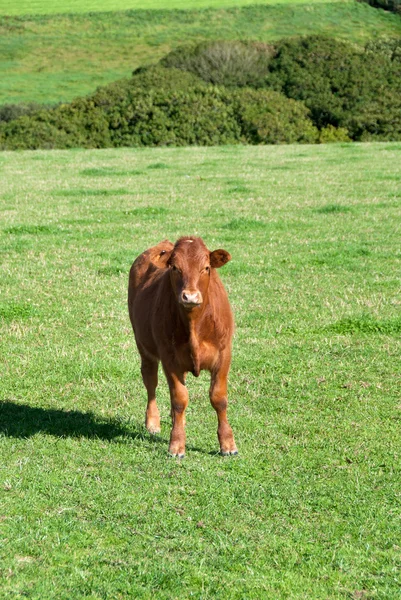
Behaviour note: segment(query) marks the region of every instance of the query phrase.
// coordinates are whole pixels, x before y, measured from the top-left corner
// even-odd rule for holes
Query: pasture
[[[401,143],[306,146],[48,151],[0,153],[1,192],[0,401],[0,569],[2,598],[80,598],[317,599],[393,599],[399,596],[401,559],[400,494],[400,335]],[[209,248],[223,247],[234,257],[220,272],[235,312],[236,326],[229,389],[229,416],[240,454],[228,459],[217,455],[216,418],[208,399],[208,373],[188,377],[187,454],[182,462],[166,456],[170,429],[168,388],[161,374],[158,392],[163,432],[154,438],[144,428],[145,394],[126,306],[127,274],[135,255],[163,238],[174,240],[182,234],[202,235]]]
[[[147,10],[77,14],[7,17],[0,18],[0,70],[4,76],[0,79],[0,103],[37,102],[47,104],[68,101],[94,91],[97,87],[130,75],[135,68],[156,62],[179,45],[217,39],[228,40],[239,39],[272,42],[287,36],[323,34],[350,41],[357,44],[364,44],[373,38],[401,36],[401,21],[399,16],[356,2],[313,2],[305,5],[292,2],[270,5],[239,6],[223,8],[216,2],[213,8],[200,10],[197,2],[197,8],[185,10]]]
[[[90,13],[111,11],[134,10],[140,10],[144,8],[144,3],[139,0],[91,0],[85,2],[82,0],[68,0],[61,5],[55,3],[50,0],[20,0],[17,4],[8,0],[2,0],[0,7],[0,14],[5,15],[68,14]],[[147,0],[146,5],[146,10],[163,10],[215,8],[228,7],[233,6],[233,0]],[[241,6],[263,4],[276,4],[281,3],[302,4],[304,0],[235,0],[235,6]],[[310,2],[329,2],[333,0],[310,0]],[[346,2],[351,0],[340,0]]]

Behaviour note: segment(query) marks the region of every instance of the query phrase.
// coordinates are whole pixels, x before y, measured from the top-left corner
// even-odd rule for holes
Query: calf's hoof
[[[173,458],[177,458],[182,459],[185,457],[185,453],[173,453],[169,451],[169,457]]]
[[[146,415],[145,421],[145,425],[148,432],[153,435],[161,432],[160,417],[156,416],[154,416]]]
[[[168,452],[171,457],[182,458],[184,458],[185,454],[185,442],[184,444],[181,442],[177,440],[177,441],[170,442]]]
[[[220,451],[220,455],[223,456],[238,455],[238,450],[236,449],[232,450],[222,450]]]
[[[238,452],[232,433],[230,434],[232,435],[228,435],[225,437],[219,435],[220,454],[223,456],[236,455],[238,454]]]
[[[146,427],[149,433],[153,435],[159,434],[161,431],[161,430],[160,426],[147,425]]]

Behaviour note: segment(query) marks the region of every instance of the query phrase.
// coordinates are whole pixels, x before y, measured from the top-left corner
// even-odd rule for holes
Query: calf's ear
[[[160,268],[166,267],[173,250],[174,246],[172,243],[167,240],[164,240],[158,244],[150,249],[151,255],[151,262],[156,266]]]
[[[218,268],[224,265],[230,260],[231,260],[231,255],[226,251],[222,249],[217,249],[210,253],[210,263],[213,268]]]
[[[163,250],[160,255],[160,262],[164,264],[166,266],[170,266],[170,259],[172,254],[172,250],[167,251]]]

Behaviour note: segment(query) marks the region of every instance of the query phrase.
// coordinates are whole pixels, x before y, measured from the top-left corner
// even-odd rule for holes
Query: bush
[[[100,147],[107,147],[111,145],[107,121],[102,110],[95,106],[91,100],[80,99],[68,104],[64,104],[52,110],[39,111],[30,116],[24,116],[7,124],[0,129],[0,149],[33,149],[40,148],[47,149],[81,147],[87,148]]]
[[[397,13],[401,15],[401,0],[358,0],[364,2],[375,8],[379,8],[384,10],[393,12]]]
[[[138,93],[130,98],[129,102],[114,107],[108,114],[112,146],[213,145],[239,143],[240,139],[240,128],[235,118],[234,107],[229,95],[223,90],[212,87],[201,86],[190,88],[186,91],[160,90],[154,90]]]
[[[101,88],[89,96],[48,110],[43,109],[15,118],[18,112],[14,107],[0,125],[0,149],[67,148],[75,147],[98,148],[125,146],[196,145],[213,145],[245,142],[255,144],[330,142],[356,140],[401,140],[401,42],[397,39],[372,42],[364,48],[356,48],[346,43],[316,36],[282,41],[277,46],[275,55],[265,46],[238,42],[202,44],[196,48],[178,50],[166,57],[164,64],[182,65],[180,68],[159,66],[137,70],[132,77]],[[228,85],[213,85],[216,80]],[[195,74],[196,69],[207,81]],[[184,71],[190,67],[194,72]]]
[[[241,143],[284,143],[317,141],[317,131],[308,117],[308,111],[303,104],[286,98],[278,92],[248,89],[232,90],[207,84],[194,75],[177,69],[169,69],[158,66],[135,74],[130,80],[123,80],[99,89],[91,96],[61,105],[52,110],[38,112],[29,117],[25,116],[0,127],[0,147],[4,149],[62,148],[81,147],[89,148],[98,147],[185,145],[211,145]]]
[[[353,131],[354,139],[361,141],[395,141],[401,139],[401,96],[393,93],[391,90],[384,89],[380,95],[361,106],[360,111],[356,113],[349,118],[350,129]]]
[[[375,39],[368,42],[365,47],[365,52],[370,55],[372,54],[375,55],[380,54],[384,56],[391,61],[397,61],[401,62],[401,38],[378,38],[380,39]]]
[[[166,67],[161,64],[155,66],[144,68],[140,68],[134,71],[132,79],[126,80],[128,88],[133,89],[148,90],[152,89],[175,90],[185,90],[189,87],[196,86],[201,86],[205,87],[203,80],[190,72],[186,72],[180,69],[172,67]],[[99,89],[105,90],[109,87],[115,88],[121,82],[116,82],[108,86]]]
[[[50,107],[43,106],[36,103],[23,103],[19,104],[5,104],[0,106],[0,124],[14,120],[19,118],[25,115],[30,115],[40,110],[44,110],[50,108]]]
[[[336,128],[332,125],[328,125],[328,126],[320,130],[318,138],[319,143],[329,143],[348,142],[352,142],[348,135],[348,132],[346,128]]]
[[[162,62],[166,65],[189,71],[197,75],[205,81],[237,88],[246,86],[256,89],[265,88],[279,92],[289,98],[303,102],[310,111],[310,117],[320,132],[319,141],[378,139],[401,139],[401,129],[399,125],[399,112],[401,108],[401,42],[399,38],[368,42],[366,49],[323,36],[308,36],[303,38],[282,40],[275,48],[242,42],[206,42],[194,47],[182,47],[169,54]],[[253,139],[260,140],[261,127],[251,126]],[[250,120],[255,124],[256,114]],[[293,132],[286,137],[293,139]],[[265,111],[260,107],[261,114]]]
[[[339,41],[318,36],[311,36],[306,38],[282,41],[278,45],[276,55],[270,64],[266,85],[282,93],[288,97],[303,101],[310,110],[312,121],[320,130],[330,126],[347,129],[351,138],[357,140],[363,138],[365,130],[379,139],[401,139],[401,129],[398,124],[398,118],[394,123],[394,117],[401,108],[401,85],[400,60],[391,60],[382,52],[369,52]]]
[[[161,62],[165,67],[176,68],[193,73],[205,81],[217,85],[223,85],[227,87],[260,87],[263,83],[268,71],[268,66],[274,51],[273,47],[260,43],[248,43],[237,41],[216,41],[202,43],[196,46],[183,46],[171,52]]]
[[[139,73],[129,80],[123,80],[99,89],[91,96],[58,106],[55,110],[41,111],[28,117],[23,117],[0,127],[0,145],[1,149],[69,148],[73,147],[96,148],[127,146],[186,145],[194,144],[207,145],[236,143],[240,141],[241,129],[235,118],[233,102],[225,92],[212,86],[208,86],[193,75],[177,70],[158,67]]]
[[[271,91],[244,89],[236,93],[238,119],[241,124],[243,137],[248,143],[257,144],[302,143],[313,143],[317,141],[318,132],[309,118],[309,111],[302,103],[285,98],[282,94]]]
[[[142,90],[156,86],[160,90],[170,87],[186,86],[199,81],[195,76],[178,71],[174,73],[166,74],[164,69],[155,68],[132,78],[118,81],[98,89],[95,93],[85,98],[80,98],[68,104],[63,104],[51,110],[41,110],[0,126],[0,148],[5,149],[63,148],[80,147],[93,148],[112,147],[116,141],[116,129],[118,125],[117,115],[126,111],[128,120],[133,105],[141,94],[146,94]],[[199,82],[200,87],[204,84]]]

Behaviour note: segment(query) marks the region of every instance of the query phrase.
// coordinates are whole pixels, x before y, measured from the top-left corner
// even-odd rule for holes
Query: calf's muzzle
[[[203,301],[202,295],[200,291],[196,291],[184,289],[181,293],[179,300],[181,304],[187,307],[199,306]]]

